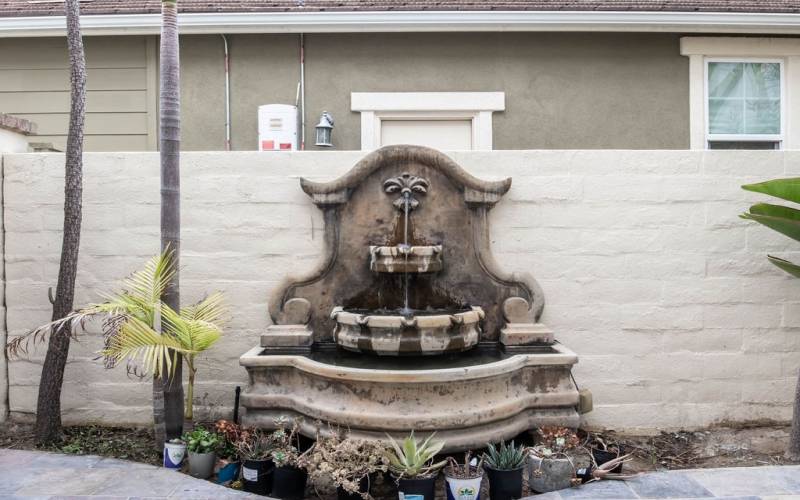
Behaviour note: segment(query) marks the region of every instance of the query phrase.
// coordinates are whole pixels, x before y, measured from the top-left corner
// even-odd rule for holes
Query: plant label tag
[[[250,469],[246,467],[242,467],[242,474],[244,479],[248,481],[257,481],[258,479],[258,471],[254,469]]]

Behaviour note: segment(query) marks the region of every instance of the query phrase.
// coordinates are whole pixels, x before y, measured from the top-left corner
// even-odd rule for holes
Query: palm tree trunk
[[[789,446],[786,453],[787,457],[793,460],[800,460],[800,374],[799,372],[795,391],[792,423]]]
[[[59,273],[52,315],[53,320],[61,319],[72,311],[79,249],[82,212],[82,162],[85,109],[85,94],[86,76],[84,51],[80,28],[79,0],[66,0],[67,42],[70,61],[71,103],[65,165],[65,190],[63,234]],[[43,366],[38,395],[35,434],[36,441],[41,444],[53,442],[61,438],[61,410],[60,401],[65,367],[69,351],[71,335],[69,328],[61,328],[51,334]]]
[[[179,166],[180,136],[179,45],[177,19],[177,0],[162,0],[162,23],[160,47],[160,148],[161,170],[161,250],[170,249],[175,273],[162,298],[163,302],[174,310],[179,312],[180,202],[180,170]],[[184,408],[182,377],[182,357],[178,354],[173,377],[164,380],[154,378],[153,388],[154,417],[156,446],[160,448],[165,440],[179,437],[182,432]]]

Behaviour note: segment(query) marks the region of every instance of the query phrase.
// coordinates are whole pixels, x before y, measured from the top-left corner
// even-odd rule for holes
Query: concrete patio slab
[[[0,450],[0,481],[0,500],[30,499],[69,500],[85,499],[102,500],[162,499],[173,498],[216,499],[262,499],[266,498],[230,489],[171,470],[146,464],[88,455],[84,456],[17,450]]]
[[[538,500],[615,499],[683,499],[696,500],[712,498],[730,500],[779,500],[800,499],[800,466],[765,466],[754,467],[684,470],[644,474],[634,479],[626,481],[609,481],[592,483],[576,488],[534,496],[527,498]]]

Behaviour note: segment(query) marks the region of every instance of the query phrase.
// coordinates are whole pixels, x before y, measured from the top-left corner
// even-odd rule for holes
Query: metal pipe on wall
[[[225,82],[225,133],[226,137],[225,142],[225,151],[231,151],[231,124],[230,101],[230,71],[229,54],[228,41],[226,35],[221,34],[224,44],[224,60]]]
[[[304,150],[305,148],[306,109],[305,106],[305,73],[304,50],[304,34],[300,32],[299,39],[300,51],[299,55],[300,61],[300,103],[301,107],[300,142],[300,150]]]

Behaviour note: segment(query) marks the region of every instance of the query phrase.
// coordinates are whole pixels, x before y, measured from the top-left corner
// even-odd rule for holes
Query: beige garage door
[[[381,145],[404,144],[410,144],[426,146],[442,150],[472,150],[472,120],[381,120]]]

